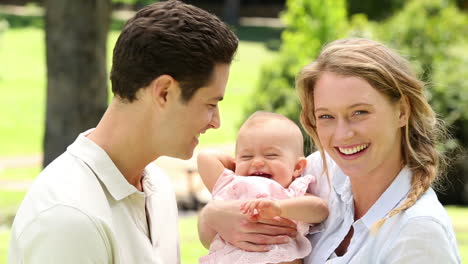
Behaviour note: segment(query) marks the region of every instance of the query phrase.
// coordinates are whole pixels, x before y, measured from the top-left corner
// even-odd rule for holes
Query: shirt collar
[[[348,201],[353,198],[352,197],[351,185],[349,177],[337,166],[332,169],[334,170],[333,177],[332,182],[333,180],[333,187],[335,191],[344,203]]]
[[[106,187],[115,200],[120,200],[136,192],[139,192],[133,185],[129,184],[123,175],[119,170],[105,151],[94,142],[86,137],[95,129],[93,128],[81,133],[77,138],[74,143],[67,148],[67,152],[71,154],[84,162],[94,173]]]
[[[407,195],[411,188],[411,182],[412,174],[410,169],[405,166],[400,172],[390,185],[374,204],[369,210],[361,219],[364,224],[365,224],[369,230],[373,224],[377,221],[383,218],[403,200]]]

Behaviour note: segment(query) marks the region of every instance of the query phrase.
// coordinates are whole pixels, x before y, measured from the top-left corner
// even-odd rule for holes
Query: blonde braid
[[[413,105],[418,106],[412,109],[410,118],[408,123],[404,129],[403,150],[406,164],[411,171],[413,175],[411,182],[411,188],[405,201],[398,207],[389,212],[388,215],[378,221],[372,226],[371,231],[375,234],[385,222],[389,218],[413,206],[422,195],[436,182],[440,168],[446,166],[446,158],[443,153],[437,150],[437,145],[442,139],[447,137],[447,133],[443,121],[436,118],[435,114],[423,95],[416,96],[416,94],[412,94],[412,102],[418,101]],[[418,85],[423,85],[420,81]]]

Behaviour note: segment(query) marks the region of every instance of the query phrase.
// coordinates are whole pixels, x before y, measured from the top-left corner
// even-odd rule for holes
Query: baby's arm
[[[211,193],[218,178],[224,170],[225,168],[229,169],[234,170],[235,166],[235,162],[233,157],[224,153],[211,151],[204,151],[199,154],[197,158],[198,171],[201,177],[204,184]]]
[[[319,223],[326,219],[328,215],[328,208],[325,201],[315,196],[308,194],[304,196],[280,200],[273,200],[264,198],[248,201],[241,205],[241,211],[245,214],[252,216],[258,215],[263,218],[269,218],[282,217],[307,223]]]

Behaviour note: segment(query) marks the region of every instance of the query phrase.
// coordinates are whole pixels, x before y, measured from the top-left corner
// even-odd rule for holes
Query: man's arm
[[[207,249],[217,232],[224,240],[237,247],[249,251],[256,251],[258,252],[267,251],[271,248],[267,245],[287,243],[289,240],[288,236],[295,237],[297,233],[295,223],[290,220],[283,218],[272,219],[250,218],[240,212],[240,205],[244,202],[240,201],[211,201],[205,207],[199,215],[199,222],[198,226],[200,239]]]
[[[211,192],[218,178],[224,170],[225,168],[229,169],[234,170],[235,166],[235,162],[233,157],[229,155],[223,153],[212,151],[205,151],[200,153],[197,157],[197,161],[198,171],[203,182],[207,189]]]
[[[278,216],[307,223],[319,223],[326,219],[328,215],[328,209],[326,203],[321,199],[315,196],[307,195],[306,196],[291,198],[290,199],[274,200],[266,198],[262,198],[249,201],[246,202],[241,205],[241,209],[244,214],[248,214],[252,216],[258,215],[263,218],[272,219]]]
[[[104,228],[97,223],[93,222],[89,217],[80,211],[72,207],[59,205],[44,211],[19,234],[11,239],[11,246],[8,257],[8,262],[13,264],[20,263],[36,264],[49,263],[113,263],[111,243],[107,238]]]

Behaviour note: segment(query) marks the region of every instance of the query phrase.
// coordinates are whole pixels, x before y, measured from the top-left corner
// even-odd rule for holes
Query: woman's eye
[[[330,115],[325,114],[323,115],[319,115],[317,119],[330,119],[334,118]]]
[[[359,110],[357,111],[356,112],[355,110],[354,115],[361,115],[366,114],[369,112],[364,110]]]

